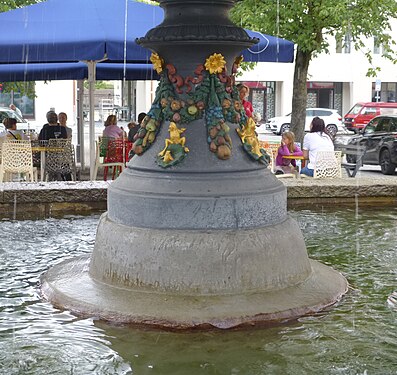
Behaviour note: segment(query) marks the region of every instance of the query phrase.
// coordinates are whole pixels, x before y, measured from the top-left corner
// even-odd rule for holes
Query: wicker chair
[[[96,143],[96,156],[94,172],[93,177],[94,181],[96,179],[99,167],[104,167],[104,179],[106,182],[107,178],[108,169],[112,167],[112,179],[114,179],[124,170],[126,161],[126,144],[125,140],[121,139],[115,139],[103,137],[99,137],[98,141]]]
[[[50,139],[48,142],[48,151],[46,151],[45,168],[45,173],[46,181],[51,180],[71,180],[76,181],[76,169],[74,148],[72,144],[70,139]]]
[[[314,171],[314,178],[342,178],[341,167],[341,151],[318,151],[316,155],[316,161]]]
[[[33,166],[31,142],[27,140],[5,140],[2,144],[1,152],[0,177],[0,182],[3,182],[5,177],[10,181],[13,174],[18,174],[27,175],[30,182],[37,181],[37,168]]]

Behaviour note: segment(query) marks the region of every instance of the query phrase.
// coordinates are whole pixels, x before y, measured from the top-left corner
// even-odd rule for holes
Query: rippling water
[[[284,374],[397,374],[397,311],[387,306],[387,298],[397,287],[397,208],[356,210],[343,208],[339,211],[291,211],[303,230],[310,256],[334,267],[346,275],[352,288],[346,297],[336,306],[322,313],[282,326],[250,331],[187,333],[176,333],[138,329],[122,326],[113,326],[90,319],[82,319],[56,309],[39,298],[38,281],[41,273],[61,260],[92,251],[99,215],[84,217],[78,216],[32,221],[0,221],[0,374],[33,374],[37,375],[62,374],[150,374],[173,375],[218,374],[237,375]]]

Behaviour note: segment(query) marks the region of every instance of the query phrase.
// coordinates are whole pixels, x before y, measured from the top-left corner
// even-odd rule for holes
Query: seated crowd
[[[295,135],[290,131],[284,132],[282,135],[281,144],[277,151],[277,155],[275,163],[275,174],[295,173],[299,172],[296,164],[296,160],[290,156],[303,156],[304,160],[308,160],[308,164],[301,169],[300,173],[310,177],[314,177],[314,170],[316,163],[316,159],[318,151],[334,151],[333,137],[326,131],[324,120],[318,117],[314,117],[310,126],[310,132],[304,136],[302,150],[295,142]],[[284,157],[288,155],[288,159]]]

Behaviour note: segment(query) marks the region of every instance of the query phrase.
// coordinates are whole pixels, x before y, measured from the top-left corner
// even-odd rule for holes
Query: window
[[[375,132],[388,132],[390,128],[390,119],[388,118],[382,118],[384,119],[380,119],[379,122],[376,127]]]
[[[333,113],[331,111],[321,110],[315,110],[314,113],[315,116],[329,116]]]
[[[342,53],[342,45],[343,47],[342,39],[340,38],[336,38],[336,53]]]
[[[392,119],[392,121],[390,127],[390,132],[397,132],[397,119]]]
[[[349,33],[345,35],[344,42],[344,53],[348,54],[351,53],[351,37],[350,33]]]
[[[357,104],[346,114],[352,114],[357,115],[363,107],[361,104]]]
[[[369,134],[374,132],[377,125],[378,125],[379,119],[375,119],[368,123],[368,124],[365,128],[365,134]]]
[[[381,54],[381,45],[380,45],[377,37],[375,36],[373,40],[374,44],[373,49],[373,53],[376,54]]]
[[[21,96],[19,92],[10,93],[0,92],[0,107],[8,107],[12,102],[22,111],[24,118],[30,119],[34,118],[35,100],[30,98],[26,96]]]
[[[375,107],[365,107],[362,113],[364,115],[372,115],[377,113],[375,112],[377,112]]]

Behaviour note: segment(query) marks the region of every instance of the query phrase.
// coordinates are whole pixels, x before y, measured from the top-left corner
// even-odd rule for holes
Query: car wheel
[[[394,174],[396,166],[396,165],[391,162],[391,158],[389,150],[385,150],[387,149],[383,150],[382,149],[380,156],[379,161],[381,168],[382,173],[386,175],[390,175]]]
[[[329,133],[334,136],[337,134],[338,129],[336,125],[332,124],[331,124],[326,127],[326,128]]]
[[[285,131],[289,131],[290,127],[290,124],[283,124],[280,129],[280,134],[284,133]]]

